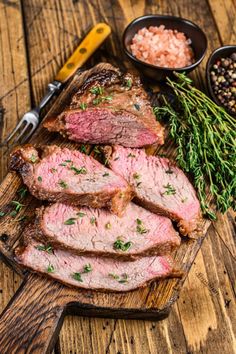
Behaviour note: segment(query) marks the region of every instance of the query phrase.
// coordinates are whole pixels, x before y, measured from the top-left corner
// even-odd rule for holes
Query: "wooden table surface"
[[[104,59],[114,60],[129,67],[129,63],[125,61],[121,46],[121,35],[126,25],[133,19],[144,14],[170,14],[187,18],[198,24],[205,32],[208,38],[208,51],[205,59],[193,76],[197,85],[204,89],[204,77],[206,60],[213,49],[223,44],[236,44],[236,0],[148,0],[91,0],[0,0],[0,140],[7,135],[26,111],[40,100],[49,81],[53,79],[58,70],[92,25],[97,22],[107,22],[112,28],[112,34],[103,48]],[[217,221],[213,223],[184,285],[177,302],[173,307],[169,318],[161,322],[101,319],[69,316],[65,319],[56,348],[55,353],[70,354],[83,354],[134,353],[142,354],[155,353],[189,353],[231,354],[236,352],[235,330],[236,326],[235,285],[235,213],[228,211],[224,216],[219,214]],[[20,277],[0,261],[0,310],[2,311],[21,283]],[[1,167],[0,179],[3,179],[7,169],[7,157],[0,154]],[[96,62],[96,54],[89,64],[90,66]]]

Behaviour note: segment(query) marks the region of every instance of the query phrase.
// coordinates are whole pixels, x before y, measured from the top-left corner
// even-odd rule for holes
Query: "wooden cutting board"
[[[180,290],[206,234],[210,222],[204,219],[202,223],[202,235],[196,240],[183,239],[180,247],[174,254],[175,259],[185,273],[182,279],[168,279],[156,282],[142,289],[126,293],[107,293],[69,288],[57,282],[43,277],[37,274],[27,272],[16,264],[14,257],[14,251],[21,241],[26,222],[21,220],[22,216],[33,217],[35,207],[42,203],[30,195],[22,199],[18,191],[23,185],[20,177],[15,173],[9,172],[0,187],[0,211],[5,212],[4,216],[0,217],[0,252],[4,260],[16,271],[24,277],[23,283],[0,317],[0,354],[7,353],[36,352],[41,354],[50,352],[53,347],[62,324],[64,315],[69,313],[73,314],[104,317],[160,320],[168,316],[171,306],[177,298]],[[75,76],[70,83],[56,100],[47,116],[58,114],[69,101],[72,95],[90,73],[108,68],[110,64],[101,63],[92,69]],[[61,146],[79,147],[77,145],[69,142],[55,134],[49,134],[41,125],[31,140],[35,144],[57,144]],[[170,141],[166,141],[165,147],[149,148],[148,153],[165,153],[167,157],[173,158],[175,154],[174,144]],[[11,202],[16,199],[25,205],[15,218],[8,214],[14,209]]]

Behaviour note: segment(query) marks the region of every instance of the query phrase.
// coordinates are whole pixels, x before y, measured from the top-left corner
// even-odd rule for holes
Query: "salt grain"
[[[170,68],[179,68],[191,65],[194,61],[193,51],[191,47],[191,40],[186,37],[183,33],[176,30],[166,29],[164,25],[158,26],[151,26],[148,28],[145,27],[139,30],[135,35],[132,40],[131,49],[133,55],[138,59],[145,62],[156,66]]]

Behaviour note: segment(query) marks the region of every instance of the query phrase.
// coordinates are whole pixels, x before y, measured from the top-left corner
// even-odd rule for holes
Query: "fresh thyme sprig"
[[[167,79],[169,86],[173,89],[176,98],[176,102],[169,102],[163,97],[164,106],[154,108],[157,119],[167,118],[170,126],[170,136],[174,139],[177,144],[177,161],[180,167],[187,172],[191,173],[194,178],[194,184],[197,191],[203,213],[212,219],[215,219],[215,214],[209,209],[206,192],[208,183],[210,192],[215,200],[217,209],[223,213],[230,207],[235,208],[236,184],[236,119],[232,117],[222,108],[218,106],[202,92],[196,88],[192,86],[192,80],[188,78],[185,74],[176,73],[178,81],[177,82]]]

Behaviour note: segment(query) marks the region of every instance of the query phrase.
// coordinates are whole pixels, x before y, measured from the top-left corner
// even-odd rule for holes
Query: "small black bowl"
[[[180,72],[184,72],[188,73],[194,69],[200,64],[204,57],[206,52],[207,46],[207,39],[203,31],[195,24],[188,20],[179,17],[164,15],[148,15],[137,18],[130,23],[125,30],[123,36],[123,47],[125,52],[128,57],[132,62],[143,74],[152,78],[153,79],[160,81],[164,80],[167,77],[173,76],[173,71]],[[140,60],[133,56],[130,49],[131,41],[134,36],[141,28],[146,27],[155,26],[159,26],[164,25],[168,29],[175,29],[180,32],[183,32],[187,37],[191,39],[192,43],[191,45],[194,52],[195,61],[192,65],[181,68],[168,68],[160,67],[146,63]]]
[[[206,78],[208,90],[209,95],[216,104],[223,107],[228,113],[236,117],[236,113],[232,111],[222,104],[214,93],[212,87],[211,81],[210,74],[211,69],[218,59],[229,57],[232,53],[236,52],[236,45],[228,45],[217,48],[213,51],[209,58],[207,62],[206,69]]]

